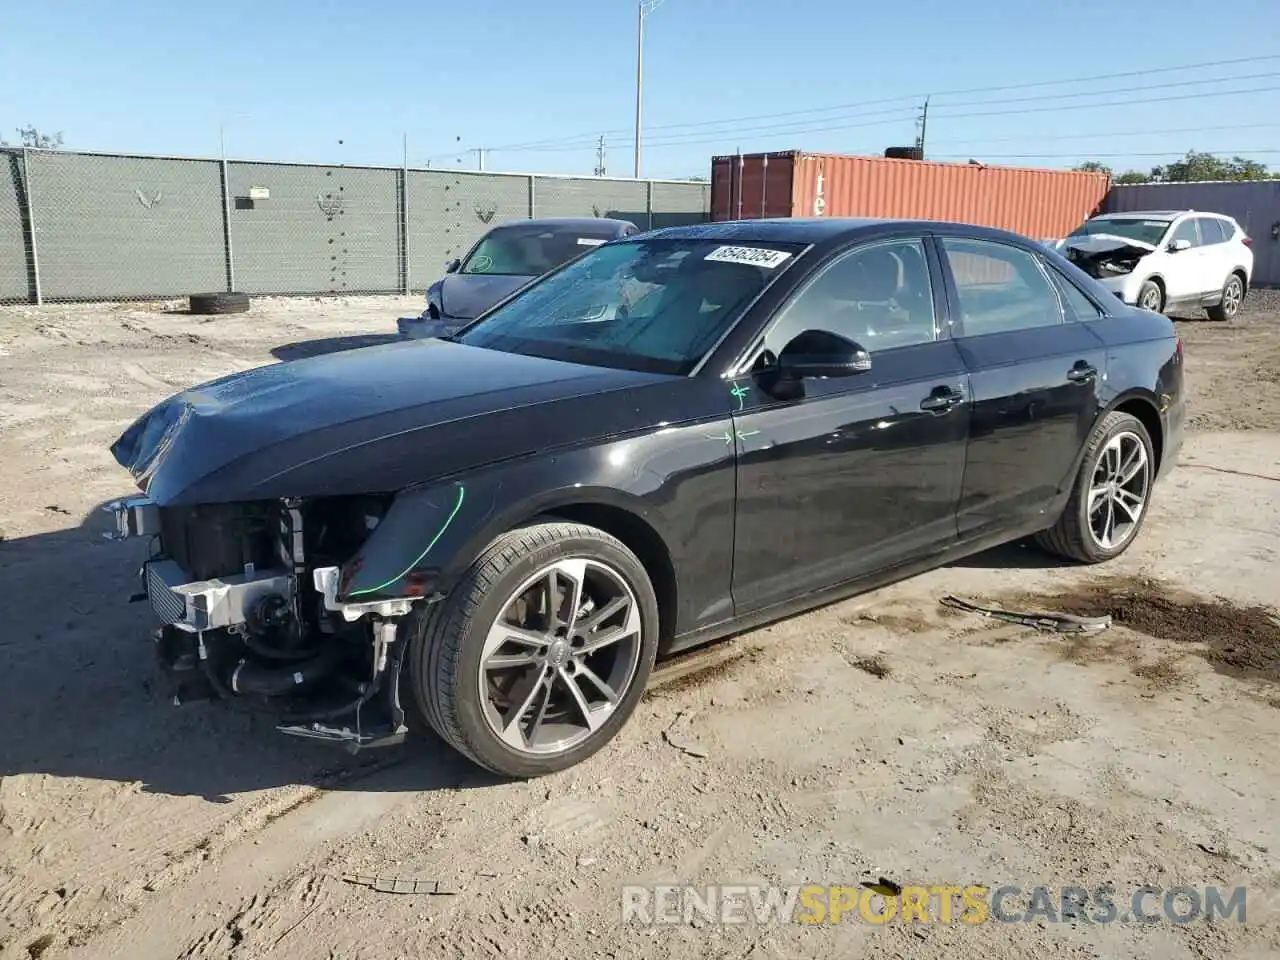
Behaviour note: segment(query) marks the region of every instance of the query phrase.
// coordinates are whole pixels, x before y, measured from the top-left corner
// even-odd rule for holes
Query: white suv
[[[1221,214],[1192,211],[1147,211],[1106,214],[1090,219],[1065,238],[1052,244],[1065,256],[1097,279],[1124,301],[1159,313],[1179,308],[1204,308],[1213,320],[1229,320],[1236,315],[1250,287],[1254,258],[1249,238],[1233,218]]]

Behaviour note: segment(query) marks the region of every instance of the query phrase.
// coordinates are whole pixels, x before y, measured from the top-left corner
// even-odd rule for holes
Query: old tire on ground
[[[1153,444],[1143,422],[1128,413],[1113,411],[1103,418],[1090,438],[1067,505],[1054,526],[1035,535],[1038,545],[1056,555],[1083,563],[1098,563],[1118,557],[1134,542],[1146,518],[1156,469]]]
[[[1212,320],[1220,322],[1228,321],[1234,318],[1237,314],[1245,296],[1244,283],[1239,273],[1232,273],[1224,284],[1220,303],[1206,308],[1207,315]]]
[[[578,764],[604,746],[623,726],[643,694],[657,651],[659,616],[655,593],[643,565],[621,541],[598,529],[576,523],[550,522],[521,527],[499,536],[476,559],[444,600],[415,612],[407,625],[409,685],[413,703],[433,730],[460,753],[489,770],[510,777],[531,778]]]
[[[238,292],[199,293],[190,295],[190,313],[198,315],[206,315],[229,314],[247,312],[250,308],[250,301],[247,294]]]
[[[1159,313],[1163,311],[1165,296],[1163,288],[1157,280],[1149,279],[1144,282],[1139,291],[1136,303],[1139,307]]]

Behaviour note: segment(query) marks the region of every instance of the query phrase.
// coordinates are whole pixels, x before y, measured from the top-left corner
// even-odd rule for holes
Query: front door
[[[732,385],[740,409],[734,416],[734,442],[738,450],[738,502],[735,526],[733,593],[738,613],[760,609],[799,594],[844,582],[953,542],[969,415],[967,376],[963,361],[942,320],[945,305],[922,238],[877,241],[838,255],[783,306],[767,332],[750,375]],[[784,348],[800,333],[813,330],[839,334],[860,344],[870,355],[871,369],[853,375],[777,383],[771,372]]]
[[[971,376],[973,407],[958,521],[962,540],[1039,525],[1058,494],[1072,480],[1075,461],[1091,430],[1098,411],[1097,389],[1106,372],[1106,345],[1083,323],[1070,319],[1042,258],[1019,247],[993,241],[941,237],[938,242],[951,276],[951,290],[955,301],[956,341]]]
[[[1187,218],[1169,235],[1162,250],[1160,268],[1166,288],[1166,306],[1202,296],[1205,292],[1204,287],[1206,270],[1205,253],[1197,227],[1195,218]],[[1183,239],[1192,245],[1187,248],[1176,252],[1171,249],[1172,243]]]

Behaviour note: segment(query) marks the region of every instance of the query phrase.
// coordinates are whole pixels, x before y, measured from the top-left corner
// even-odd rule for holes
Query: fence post
[[[654,183],[651,178],[647,183],[647,229],[653,229],[654,203]]]
[[[533,220],[536,216],[536,204],[535,187],[536,177],[532,174],[528,176],[528,196],[529,218]]]
[[[409,229],[409,201],[408,197],[409,175],[406,156],[406,166],[400,171],[401,195],[401,201],[399,215],[401,221],[400,225],[402,241],[401,247],[402,267],[402,293],[406,296],[411,295],[411,275]]]
[[[220,161],[220,186],[222,198],[224,225],[224,248],[227,291],[231,292],[235,291],[235,278],[232,233],[230,187],[228,162],[224,155]]]
[[[23,183],[26,206],[26,216],[31,267],[35,298],[35,305],[43,305],[43,294],[40,274],[33,201],[30,156],[30,151],[24,146],[23,151]]]

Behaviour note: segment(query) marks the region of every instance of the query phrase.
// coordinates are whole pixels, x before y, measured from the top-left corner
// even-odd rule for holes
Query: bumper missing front
[[[145,561],[139,571],[143,589],[136,599],[146,599],[160,626],[152,634],[159,667],[174,704],[217,698],[248,711],[273,715],[281,733],[341,743],[353,750],[400,743],[408,732],[399,696],[399,677],[405,640],[402,624],[416,601],[408,598],[349,604],[338,599],[339,569],[333,566],[311,569],[309,579],[315,592],[300,589],[300,570],[277,568],[259,570],[247,563],[239,573],[204,579],[192,578],[177,561],[161,552]],[[114,519],[110,539],[160,536],[160,508],[146,497],[133,497],[105,506]],[[305,633],[293,633],[305,645],[296,659],[280,658],[280,651],[263,650],[262,639],[272,637],[273,619],[283,613],[309,625]],[[304,606],[323,607],[312,612],[304,622]]]

